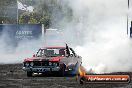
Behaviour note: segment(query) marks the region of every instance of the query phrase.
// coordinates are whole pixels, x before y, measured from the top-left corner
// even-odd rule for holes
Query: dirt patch
[[[76,78],[75,76],[69,77],[68,76],[62,77],[56,77],[51,75],[49,76],[33,77],[27,77],[26,74],[27,73],[22,70],[22,64],[2,64],[4,65],[0,65],[0,88],[132,88],[132,82],[128,84],[91,84],[81,85],[77,83]],[[129,74],[132,78],[132,72],[120,72],[117,74]]]

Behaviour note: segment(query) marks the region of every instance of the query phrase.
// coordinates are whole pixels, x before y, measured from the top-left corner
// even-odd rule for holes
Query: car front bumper
[[[34,72],[53,72],[60,71],[60,67],[51,67],[53,68],[47,67],[49,68],[45,67],[23,67],[24,72],[25,71]]]

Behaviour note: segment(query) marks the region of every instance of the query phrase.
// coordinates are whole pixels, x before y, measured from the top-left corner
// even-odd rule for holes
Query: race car
[[[41,48],[37,51],[37,53],[32,56],[34,57],[24,59],[23,66],[23,70],[27,72],[27,76],[30,77],[34,76],[33,75],[33,73],[40,73],[44,74],[47,73],[51,73],[56,74],[60,76],[64,76],[66,74],[71,74],[73,75],[78,74],[78,69],[82,62],[82,60],[81,56],[78,56],[72,48],[70,48],[66,43],[66,46],[52,46]]]

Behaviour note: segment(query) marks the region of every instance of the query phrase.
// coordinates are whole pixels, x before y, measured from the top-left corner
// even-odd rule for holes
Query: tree
[[[46,28],[50,27],[52,25],[59,26],[59,25],[62,19],[63,20],[67,19],[69,20],[66,20],[70,22],[72,19],[72,10],[69,6],[68,8],[68,5],[64,3],[60,0],[19,0],[23,3],[27,5],[32,5],[34,7],[34,11],[32,12],[24,11],[26,12],[21,12],[19,18],[19,23],[29,23],[44,24]]]
[[[17,23],[17,0],[1,0],[0,3],[0,23],[6,23],[6,24],[10,23],[14,24],[12,23]]]

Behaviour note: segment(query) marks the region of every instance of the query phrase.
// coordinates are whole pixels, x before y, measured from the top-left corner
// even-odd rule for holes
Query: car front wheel
[[[27,72],[27,77],[32,77],[32,74],[34,73],[30,72]]]
[[[59,72],[59,76],[64,76],[65,74],[65,68],[66,68],[64,64],[63,65],[60,70]]]

